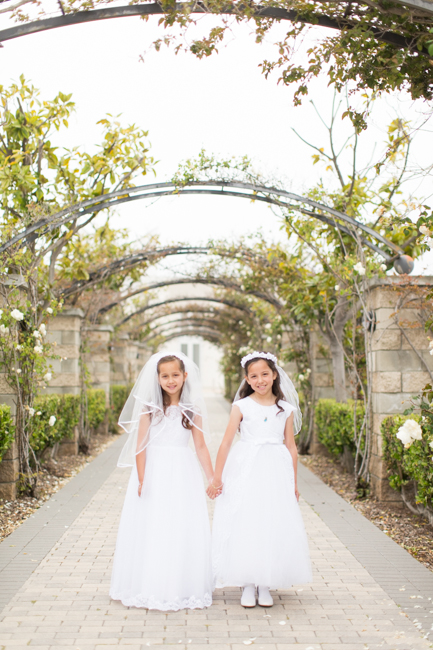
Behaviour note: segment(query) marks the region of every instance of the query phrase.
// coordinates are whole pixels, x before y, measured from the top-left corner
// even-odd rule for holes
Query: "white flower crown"
[[[246,363],[251,360],[257,358],[262,358],[271,360],[276,366],[278,362],[278,361],[276,356],[271,353],[260,352],[254,351],[255,352],[249,354],[245,356],[241,359],[241,364],[242,368],[245,368]]]

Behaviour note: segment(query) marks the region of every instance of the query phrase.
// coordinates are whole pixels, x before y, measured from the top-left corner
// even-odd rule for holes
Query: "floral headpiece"
[[[278,361],[276,356],[271,353],[260,352],[254,351],[255,352],[249,354],[245,356],[241,359],[241,364],[242,368],[245,368],[246,363],[249,361],[253,359],[260,358],[271,360],[276,366],[278,362]]]

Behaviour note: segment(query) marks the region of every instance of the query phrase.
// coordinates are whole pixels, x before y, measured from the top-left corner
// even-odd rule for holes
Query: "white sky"
[[[153,155],[157,161],[157,181],[168,180],[181,160],[196,156],[201,148],[224,157],[248,155],[265,175],[284,179],[288,189],[300,193],[318,180],[321,169],[311,163],[312,152],[291,132],[293,127],[319,146],[326,146],[326,134],[307,99],[301,108],[292,106],[292,89],[276,84],[277,77],[266,80],[257,66],[266,56],[271,57],[274,51],[270,44],[256,46],[248,25],[235,26],[228,44],[221,47],[220,53],[201,61],[188,54],[175,55],[172,50],[152,51],[149,45],[164,33],[153,17],[146,23],[137,18],[125,18],[59,29],[6,42],[0,51],[1,83],[6,86],[22,74],[41,90],[41,98],[51,98],[58,92],[72,93],[77,106],[69,131],[62,135],[62,145],[90,148],[100,139],[100,129],[95,123],[107,113],[121,114],[125,124],[133,122],[148,130]],[[151,233],[159,234],[163,242],[180,241],[196,244],[213,237],[235,238],[261,228],[269,239],[282,239],[278,223],[265,204],[250,204],[247,200],[210,197],[179,197],[160,200],[152,206],[143,201],[121,207],[111,223],[128,229],[132,239]],[[427,107],[400,94],[380,102],[369,130],[361,139],[361,160],[366,163],[375,147],[378,154],[383,148],[386,126],[398,113],[416,121]],[[310,95],[326,116],[330,113],[332,93],[323,79],[312,83]],[[428,164],[433,145],[432,133],[426,131],[420,135],[413,151],[413,163]],[[429,196],[431,190],[426,183],[419,187],[417,182],[410,185],[410,190],[420,196]],[[346,123],[341,123],[340,130],[343,138]],[[6,19],[2,17],[0,27],[6,27]],[[282,33],[284,24],[273,28]],[[149,175],[146,182],[154,182],[154,175]],[[146,51],[143,64],[138,57]],[[416,272],[423,272],[419,264]]]

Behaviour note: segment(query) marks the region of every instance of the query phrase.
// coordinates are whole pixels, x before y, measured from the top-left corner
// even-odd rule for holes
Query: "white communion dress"
[[[241,439],[234,445],[228,457],[222,478],[224,485],[223,492],[216,500],[213,528],[213,562],[214,578],[217,587],[231,586],[260,585],[275,589],[283,589],[299,584],[310,582],[312,578],[308,544],[300,509],[295,494],[294,473],[292,457],[284,442],[284,432],[286,421],[295,408],[283,401],[279,402],[285,411],[279,414],[277,405],[262,406],[249,396],[234,403],[240,409],[243,416],[240,427]]]
[[[211,536],[205,493],[201,471],[195,455],[188,445],[192,433],[183,427],[179,407],[170,406],[159,423],[151,426],[149,436],[150,443],[146,450],[146,461],[142,495],[138,497],[138,476],[136,466],[132,471],[127,490],[119,527],[111,581],[110,595],[112,599],[121,601],[124,605],[165,611],[209,607],[212,603]]]

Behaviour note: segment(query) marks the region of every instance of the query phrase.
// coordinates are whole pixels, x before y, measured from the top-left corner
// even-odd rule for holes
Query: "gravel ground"
[[[57,461],[49,460],[43,463],[38,480],[38,487],[41,495],[37,498],[22,496],[14,501],[0,500],[0,542],[13,532],[16,528],[56,492],[92,460],[109,446],[116,439],[116,435],[111,434],[105,435],[92,435],[89,455],[80,454],[59,459]]]
[[[364,498],[359,498],[356,491],[354,477],[345,471],[337,460],[317,455],[301,456],[300,461],[323,480],[331,488],[360,512],[431,571],[433,571],[433,526],[429,525],[422,517],[411,513],[403,504],[380,502],[374,497],[368,496]]]

